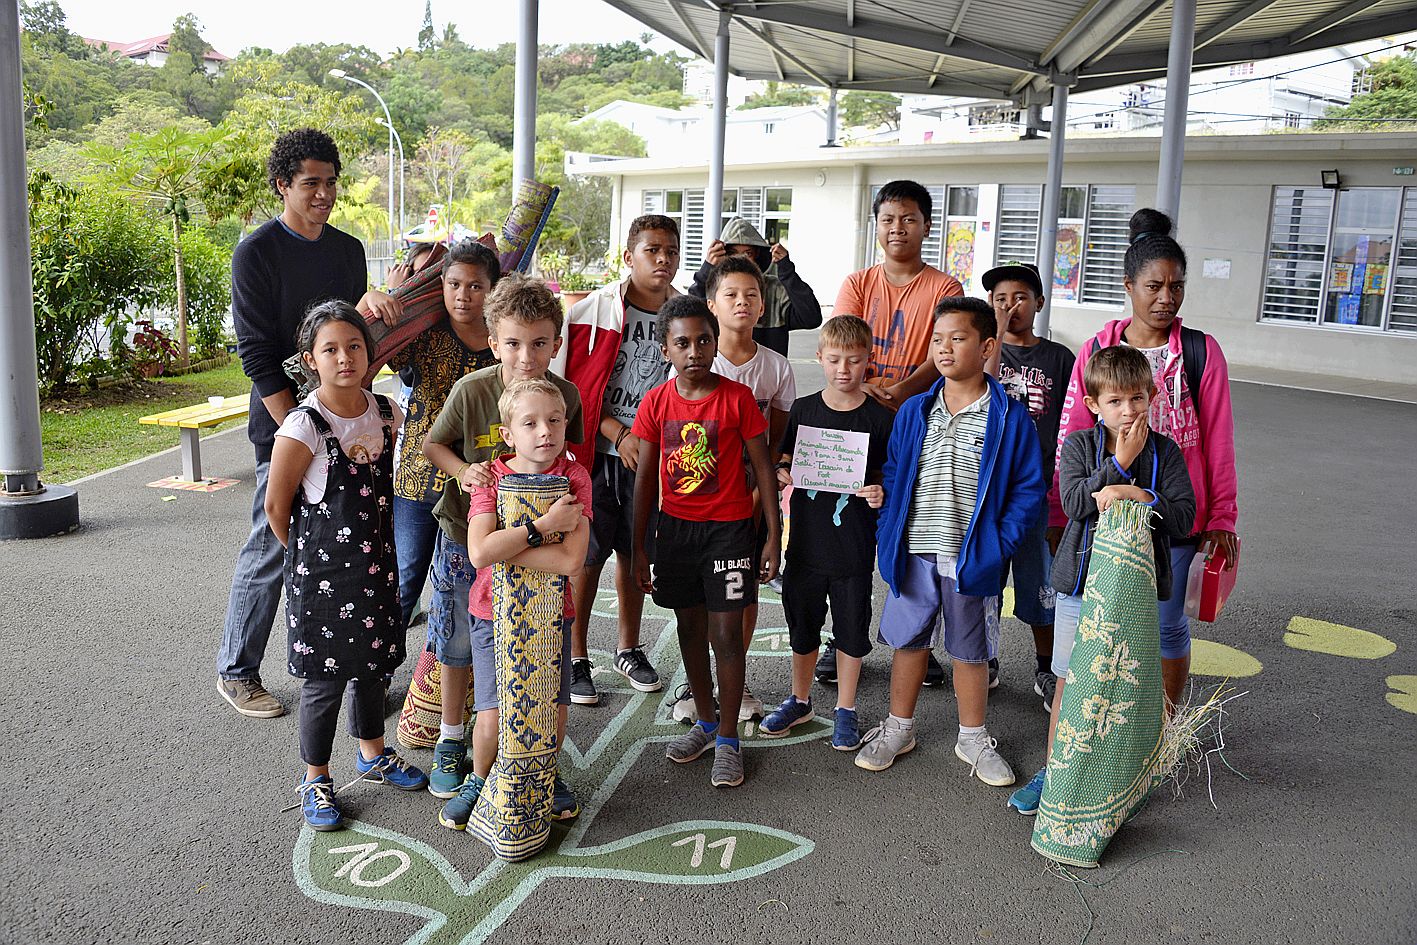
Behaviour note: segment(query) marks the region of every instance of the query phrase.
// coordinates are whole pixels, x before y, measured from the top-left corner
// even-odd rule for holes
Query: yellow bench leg
[[[195,482],[202,479],[200,448],[200,430],[196,428],[181,428],[181,449],[183,472],[183,478],[189,481]]]

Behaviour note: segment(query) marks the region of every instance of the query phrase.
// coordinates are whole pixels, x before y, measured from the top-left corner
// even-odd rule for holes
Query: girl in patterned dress
[[[408,790],[422,790],[428,779],[384,744],[384,680],[404,659],[404,627],[400,612],[392,517],[392,468],[394,435],[403,417],[390,399],[365,391],[363,383],[373,345],[365,320],[353,307],[339,300],[312,307],[301,325],[297,342],[307,366],[319,373],[320,385],[286,416],[276,434],[264,506],[273,531],[284,547],[288,672],[301,679],[300,750],[307,771],[299,786],[306,823],[315,830],[335,830],[344,824],[328,768],[342,695],[348,692],[349,731],[359,742],[355,765],[364,779]]]

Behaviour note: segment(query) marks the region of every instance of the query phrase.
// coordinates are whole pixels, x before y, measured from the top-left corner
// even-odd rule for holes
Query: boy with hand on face
[[[629,271],[624,281],[604,287],[572,307],[567,317],[565,345],[554,367],[580,389],[595,411],[596,423],[587,427],[585,438],[571,437],[568,446],[570,455],[591,473],[593,488],[593,518],[585,569],[571,577],[576,614],[572,625],[571,701],[594,706],[600,698],[594,683],[588,649],[589,619],[603,568],[613,551],[616,557],[618,636],[614,667],[637,691],[654,692],[662,688],[661,678],[639,645],[644,596],[631,572],[633,495],[640,446],[631,428],[644,395],[667,378],[669,367],[661,352],[657,313],[666,300],[678,294],[671,282],[679,267],[679,230],[673,219],[649,213],[630,222],[623,259]]]
[[[880,622],[879,641],[893,648],[889,716],[870,734],[856,759],[857,767],[880,772],[916,745],[914,713],[930,647],[940,641],[953,661],[953,679],[959,707],[959,733],[954,753],[987,785],[1011,785],[1016,777],[985,726],[988,686],[988,660],[998,655],[998,596],[1005,562],[1014,554],[1041,510],[1046,492],[1037,435],[1024,405],[1011,400],[988,371],[997,356],[997,317],[989,304],[976,298],[942,298],[936,307],[930,349],[940,379],[929,391],[906,400],[897,415],[883,472],[885,500],[877,531],[879,571],[890,589]]]
[[[1002,334],[1001,355],[998,378],[1010,398],[1025,404],[1037,430],[1046,483],[1052,482],[1064,396],[1075,359],[1069,348],[1034,334],[1033,323],[1044,302],[1044,288],[1036,265],[1010,261],[986,272],[981,279],[996,313]],[[1014,616],[1032,627],[1036,655],[1035,692],[1042,698],[1045,711],[1051,707],[1056,680],[1052,672],[1054,593],[1049,577],[1054,552],[1063,528],[1048,528],[1046,507],[1005,569],[1014,573]],[[995,663],[990,686],[997,684],[997,667]]]
[[[688,292],[707,301],[712,296],[707,286],[714,268],[726,258],[736,256],[751,259],[763,273],[763,317],[753,331],[753,340],[784,356],[788,354],[789,331],[817,329],[822,323],[821,306],[810,286],[800,277],[786,247],[781,242],[769,244],[751,223],[740,217],[734,217],[725,224],[719,239],[710,244],[704,262],[695,275]]]

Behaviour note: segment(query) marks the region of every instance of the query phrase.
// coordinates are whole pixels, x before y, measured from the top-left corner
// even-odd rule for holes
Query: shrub
[[[231,250],[217,242],[205,230],[193,227],[182,231],[182,255],[188,306],[188,320],[192,346],[197,360],[209,358],[224,350],[225,319],[231,306],[230,285]],[[165,256],[163,260],[159,302],[164,309],[175,312],[177,307],[176,284],[171,245],[172,236],[169,231],[164,233],[162,245]]]

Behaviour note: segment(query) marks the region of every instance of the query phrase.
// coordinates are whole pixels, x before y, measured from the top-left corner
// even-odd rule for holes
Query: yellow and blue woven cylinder
[[[494,567],[492,581],[494,640],[499,713],[498,754],[469,820],[468,830],[488,845],[496,856],[507,861],[524,860],[537,854],[549,839],[558,747],[556,702],[562,676],[562,656],[565,630],[564,605],[567,577],[500,561]],[[566,477],[538,474],[509,474],[499,480],[497,507],[499,528],[518,527],[546,512],[554,502],[569,491]]]

